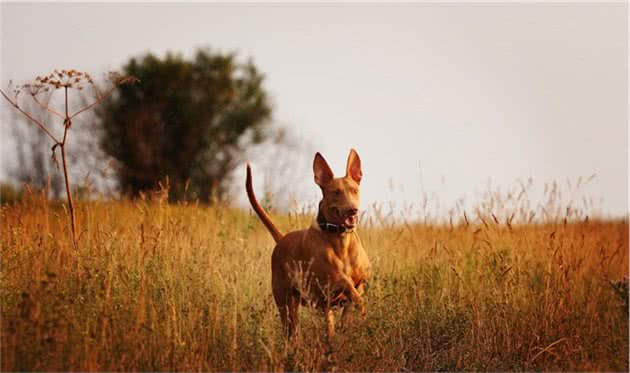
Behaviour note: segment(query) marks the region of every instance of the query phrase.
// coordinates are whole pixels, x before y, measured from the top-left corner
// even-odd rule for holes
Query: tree
[[[101,144],[104,150],[119,163],[118,178],[123,191],[133,196],[157,188],[159,182],[167,178],[170,187],[169,200],[189,198],[208,202],[215,196],[221,198],[227,190],[228,177],[249,145],[260,143],[267,137],[272,108],[262,84],[264,79],[252,62],[238,63],[235,54],[212,53],[209,49],[200,49],[191,60],[169,53],[162,59],[150,54],[130,60],[123,68],[125,73],[139,78],[144,83],[134,86],[121,86],[115,96],[102,107],[98,114],[102,121],[103,134]]]

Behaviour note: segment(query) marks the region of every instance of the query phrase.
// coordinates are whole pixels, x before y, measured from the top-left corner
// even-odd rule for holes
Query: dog
[[[294,335],[298,326],[300,305],[311,305],[323,312],[327,320],[328,338],[335,335],[335,320],[333,308],[343,307],[342,322],[346,317],[350,302],[357,306],[362,316],[366,315],[365,303],[362,296],[365,290],[365,285],[371,274],[371,263],[356,231],[360,198],[360,185],[362,178],[361,161],[356,151],[352,148],[347,161],[346,176],[336,179],[326,161],[319,152],[314,156],[313,167],[315,183],[321,188],[323,194],[316,219],[308,229],[290,232],[283,236],[257,201],[252,186],[251,166],[247,164],[246,188],[249,201],[260,219],[271,234],[276,243],[271,260],[273,294],[285,332],[289,338]]]

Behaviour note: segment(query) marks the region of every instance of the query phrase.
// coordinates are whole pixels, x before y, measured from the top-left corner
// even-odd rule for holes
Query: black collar
[[[341,234],[352,231],[352,229],[349,229],[342,225],[338,225],[327,222],[320,210],[318,213],[317,219],[317,223],[318,225],[322,230],[330,233]]]

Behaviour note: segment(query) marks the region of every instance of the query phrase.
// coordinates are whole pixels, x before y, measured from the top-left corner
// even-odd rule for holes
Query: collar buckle
[[[339,234],[344,233],[349,231],[346,227],[342,225],[338,225],[326,222],[319,222],[318,224],[321,229],[327,232],[331,233],[335,233]]]

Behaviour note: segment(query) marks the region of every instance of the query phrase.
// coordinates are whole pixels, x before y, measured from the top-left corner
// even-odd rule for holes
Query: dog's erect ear
[[[351,149],[347,161],[346,176],[352,178],[355,182],[360,183],[362,177],[361,162],[358,153],[353,149]]]
[[[331,180],[332,180],[334,176],[332,171],[323,157],[319,152],[317,152],[314,159],[313,166],[314,175],[315,183],[321,187],[322,187]]]

